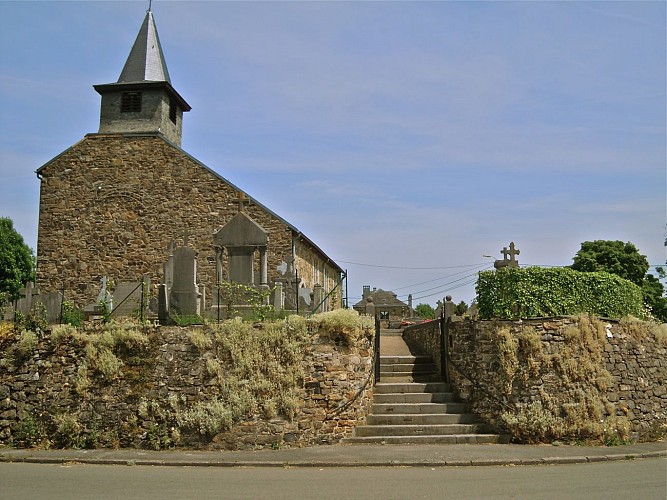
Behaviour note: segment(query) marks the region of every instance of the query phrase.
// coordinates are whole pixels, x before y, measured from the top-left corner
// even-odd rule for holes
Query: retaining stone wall
[[[35,422],[34,426],[53,430],[58,415],[69,414],[80,425],[96,432],[100,437],[101,446],[128,447],[163,447],[167,445],[232,449],[250,449],[268,446],[302,447],[307,445],[336,443],[350,434],[357,423],[363,423],[372,401],[372,339],[364,338],[353,347],[345,347],[315,333],[311,344],[306,346],[301,362],[305,375],[298,393],[298,407],[294,418],[264,418],[260,415],[252,415],[225,432],[217,434],[211,442],[196,435],[182,435],[179,443],[172,429],[160,429],[160,414],[173,398],[186,409],[215,400],[220,392],[220,386],[207,370],[207,360],[214,356],[212,349],[198,349],[187,337],[187,328],[171,327],[148,328],[150,344],[139,352],[130,353],[123,361],[122,375],[110,382],[99,375],[90,374],[90,384],[83,396],[77,391],[85,358],[83,343],[73,341],[55,346],[48,337],[41,339],[27,360],[14,360],[13,344],[0,338],[0,444],[11,444],[16,438],[22,421],[29,419]],[[154,401],[162,405],[162,410],[152,407]],[[349,406],[338,412],[342,405],[350,402]]]
[[[500,372],[500,357],[497,346],[492,340],[492,332],[508,327],[513,336],[531,327],[540,336],[542,352],[550,354],[561,352],[564,339],[564,331],[577,322],[577,318],[548,318],[517,321],[476,321],[458,319],[448,324],[452,344],[450,354],[453,365],[449,370],[457,394],[477,413],[483,415],[494,424],[499,424],[499,413],[504,410],[500,402],[509,405],[526,404],[558,391],[567,391],[573,402],[586,388],[586,383],[579,381],[564,385],[556,368],[535,374],[524,383],[515,383],[509,398],[502,386],[504,382]],[[667,425],[667,347],[651,336],[634,335],[616,321],[602,320],[606,331],[604,349],[601,355],[601,363],[610,376],[608,387],[601,396],[613,406],[616,416],[627,418],[632,425],[632,437],[639,438],[651,433],[654,428]],[[439,329],[426,327],[414,328],[406,335],[406,341],[416,343],[422,351],[439,360]],[[571,359],[572,364],[581,360]],[[518,362],[525,364],[525,359]]]

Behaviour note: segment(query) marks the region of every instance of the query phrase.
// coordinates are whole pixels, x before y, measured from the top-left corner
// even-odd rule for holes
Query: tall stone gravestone
[[[198,315],[200,312],[198,307],[199,297],[198,287],[196,281],[196,253],[190,247],[176,247],[173,252],[173,282],[170,293],[170,305],[169,309],[180,315]]]

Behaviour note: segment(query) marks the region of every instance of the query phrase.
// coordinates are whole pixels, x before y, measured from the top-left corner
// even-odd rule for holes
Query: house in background
[[[412,315],[411,306],[398,299],[396,293],[375,288],[371,290],[371,286],[364,286],[363,289],[362,299],[352,307],[360,313],[365,313],[369,297],[372,297],[376,313],[385,326],[395,322],[399,322],[405,318],[410,318]]]

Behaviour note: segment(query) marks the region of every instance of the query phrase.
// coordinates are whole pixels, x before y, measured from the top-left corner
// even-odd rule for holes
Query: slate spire
[[[129,134],[144,133],[152,133],[159,134],[179,147],[181,146],[183,113],[190,111],[191,107],[172,86],[152,13],[149,8],[117,82],[108,84],[94,85],[95,90],[102,96],[99,133]]]
[[[164,56],[159,39],[152,12],[148,10],[133,46],[123,69],[117,83],[126,83],[148,81],[158,81],[171,83]]]

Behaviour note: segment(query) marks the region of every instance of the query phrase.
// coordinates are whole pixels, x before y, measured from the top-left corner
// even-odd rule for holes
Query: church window
[[[141,112],[142,104],[142,92],[123,92],[121,99],[121,112],[125,113],[132,112]]]
[[[169,117],[171,121],[175,124],[177,123],[177,105],[175,99],[171,98],[170,100],[169,107]]]

